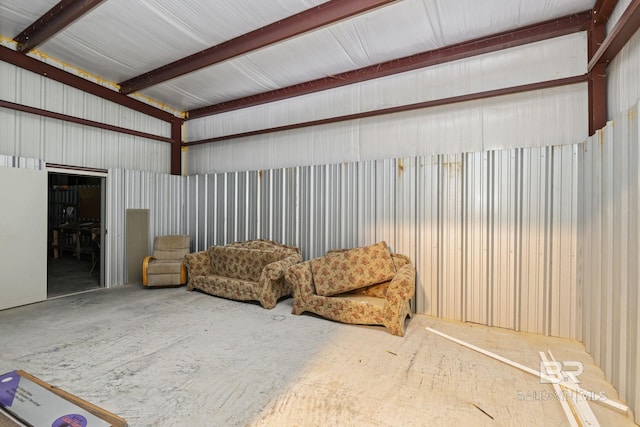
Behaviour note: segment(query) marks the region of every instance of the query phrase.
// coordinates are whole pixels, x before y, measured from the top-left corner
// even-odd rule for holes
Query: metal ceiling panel
[[[104,1],[105,0],[66,0],[60,2],[19,34],[13,38],[18,44],[18,51],[25,53],[33,49],[50,38],[69,25],[70,25]]]
[[[180,59],[120,83],[120,92],[128,94],[199,70],[277,43],[377,8],[393,3],[398,0],[331,0],[323,4],[277,21]]]
[[[202,50],[311,7],[322,2],[318,0],[290,0],[274,2],[257,2],[249,0],[206,2],[198,2],[167,0],[145,1],[109,0],[42,46],[42,50],[66,63],[79,64],[81,69],[101,76],[111,81],[122,81]]]
[[[16,36],[28,26],[35,21],[47,11],[51,9],[57,2],[57,0],[31,0],[27,1],[21,0],[3,0],[0,4],[0,37],[12,38]]]
[[[434,0],[406,0],[357,17],[254,52],[142,91],[144,95],[173,105],[182,110],[189,110],[187,103],[206,105],[207,101],[223,102],[233,99],[333,75],[347,71],[443,47],[450,44],[514,29],[531,23],[565,16],[573,12],[580,12],[589,9],[591,1],[562,2],[563,7],[547,11],[540,9],[537,14],[531,13],[526,14],[506,5],[500,13],[510,17],[493,23],[490,12],[483,11],[476,5],[463,10],[451,11],[461,22],[465,22],[475,15],[478,19],[470,36],[458,24],[445,31],[433,24],[427,3],[441,3]],[[569,2],[574,9],[566,8]]]
[[[452,2],[443,0],[404,0],[355,17],[144,90],[141,94],[165,105],[184,111],[244,96],[324,77],[460,42],[591,9],[596,0],[553,0],[542,2],[522,0],[496,0],[488,3],[469,0]],[[148,0],[142,1],[110,0],[101,4],[38,47],[39,52],[64,64],[111,82],[123,81],[324,3],[320,0],[280,0],[276,2],[259,2],[248,0],[221,0],[214,2],[189,2],[185,0]],[[53,1],[33,0],[27,2],[16,0],[5,0],[0,5],[0,39],[4,45],[57,4]]]

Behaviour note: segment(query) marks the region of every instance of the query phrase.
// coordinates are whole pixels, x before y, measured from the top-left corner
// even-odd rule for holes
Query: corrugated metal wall
[[[151,253],[153,240],[156,235],[171,234],[187,234],[185,186],[185,177],[148,172],[117,169],[110,169],[106,181],[106,237],[102,240],[106,242],[105,251],[105,286],[109,287],[121,285],[128,282],[126,260],[125,234],[126,226],[125,221],[127,209],[150,209],[150,230],[149,253]]]
[[[359,246],[385,240],[395,251],[411,256],[419,272],[415,311],[441,317],[577,339],[581,338],[576,285],[577,205],[577,145],[518,149],[279,169],[256,172],[232,172],[187,177],[189,233],[194,237],[195,251],[236,240],[267,238],[299,246],[305,259],[323,255],[328,249]]]
[[[29,158],[6,155],[0,155],[0,166],[7,167],[28,168],[26,169],[42,170],[45,168],[45,164],[42,160]]]
[[[581,254],[578,282],[582,292],[580,300],[583,307],[583,341],[587,350],[617,389],[622,400],[626,401],[635,413],[635,422],[640,424],[640,316],[638,312],[640,305],[639,277],[640,254],[640,141],[638,111],[637,104],[625,114],[619,116],[580,147],[579,155],[581,164],[580,183],[579,250]]]

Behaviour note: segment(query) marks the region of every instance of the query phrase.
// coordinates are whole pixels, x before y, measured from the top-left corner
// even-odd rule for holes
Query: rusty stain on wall
[[[442,165],[443,171],[447,171],[448,172],[450,176],[457,174],[461,174],[463,167],[461,160],[456,162],[443,162]]]

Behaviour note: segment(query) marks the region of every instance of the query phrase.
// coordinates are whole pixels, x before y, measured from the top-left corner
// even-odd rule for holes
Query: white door
[[[0,310],[39,301],[46,300],[47,294],[47,172],[27,169],[0,167]]]

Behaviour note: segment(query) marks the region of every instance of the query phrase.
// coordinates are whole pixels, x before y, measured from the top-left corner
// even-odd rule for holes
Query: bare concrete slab
[[[412,426],[443,425],[562,426],[568,423],[550,384],[540,384],[540,379],[424,330],[428,326],[537,370],[541,367],[538,352],[551,350],[558,361],[581,361],[586,369],[580,377],[582,387],[617,400],[617,393],[579,342],[433,318],[419,314],[410,320],[405,338],[391,336],[383,327],[344,325],[310,315],[292,316],[290,299],[282,301],[271,311],[254,304],[231,301],[180,288],[148,289],[132,285],[50,300],[42,303],[0,311],[0,374],[19,368],[126,419],[131,426],[302,426]],[[633,426],[631,414],[621,414],[602,404],[589,402],[601,425]]]

